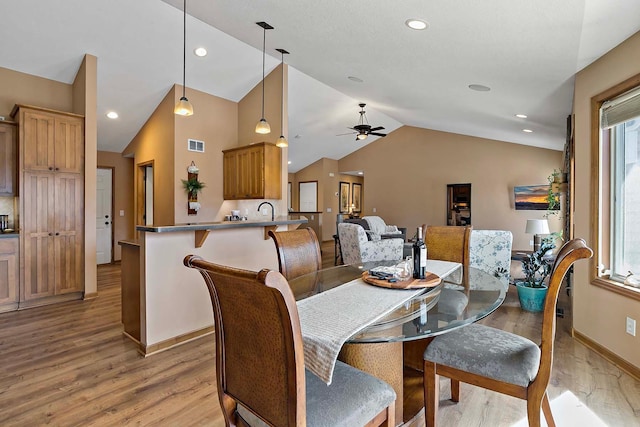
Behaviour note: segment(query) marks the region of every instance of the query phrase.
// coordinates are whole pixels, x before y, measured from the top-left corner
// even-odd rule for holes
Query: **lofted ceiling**
[[[289,169],[292,173],[323,157],[338,159],[377,139],[356,142],[352,135],[337,136],[358,122],[359,102],[367,102],[367,117],[371,126],[384,126],[386,132],[408,125],[560,150],[564,142],[566,116],[572,111],[573,75],[640,29],[640,0],[484,0],[431,1],[417,0],[326,0],[319,2],[292,0],[189,0],[187,28],[187,86],[237,102],[261,80],[262,32],[255,22],[264,20],[276,28],[267,33],[267,73],[278,65],[281,57],[274,49],[283,47],[292,53],[284,58],[290,66],[289,97]],[[0,66],[71,84],[85,52],[98,56],[98,149],[119,152],[128,144],[173,84],[182,82],[182,0],[25,0],[2,3]],[[429,22],[426,31],[411,30],[403,23],[411,17]],[[205,46],[210,53],[202,59],[192,54],[194,47]],[[484,93],[468,89],[474,83],[492,88]],[[112,109],[120,113],[118,120],[108,120],[104,114]],[[528,115],[527,120],[514,117],[517,112]]]

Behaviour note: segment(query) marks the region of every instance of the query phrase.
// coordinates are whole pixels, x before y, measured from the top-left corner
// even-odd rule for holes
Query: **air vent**
[[[193,139],[188,139],[188,149],[189,151],[202,152],[202,154],[205,150],[204,149],[205,143],[206,142]]]

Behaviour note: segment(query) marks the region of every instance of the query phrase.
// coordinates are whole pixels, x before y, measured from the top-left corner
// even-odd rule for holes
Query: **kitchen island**
[[[306,218],[292,219],[285,216],[266,221],[230,221],[159,226],[136,226],[140,239],[119,241],[122,248],[122,318],[125,335],[137,343],[142,354],[146,356],[213,332],[213,317],[210,299],[201,275],[196,271],[183,266],[184,257],[191,254],[199,255],[205,260],[224,265],[256,271],[265,268],[278,270],[277,256],[273,241],[267,237],[268,231],[294,229],[307,222]]]

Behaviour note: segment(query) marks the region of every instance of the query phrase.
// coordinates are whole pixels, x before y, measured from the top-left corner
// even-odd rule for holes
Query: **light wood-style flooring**
[[[90,301],[78,301],[8,313],[0,314],[0,426],[110,426],[133,425],[186,426],[224,426],[216,393],[213,337],[206,337],[146,358],[139,356],[134,344],[122,336],[120,320],[120,265],[98,267],[98,298]],[[559,322],[554,368],[550,389],[552,405],[559,426],[640,426],[640,383],[570,337],[568,317]],[[439,421],[441,426],[500,426],[525,425],[525,402],[462,384],[461,403],[441,402]],[[516,299],[511,294],[504,305],[484,322],[535,339],[537,316],[520,310]],[[421,405],[421,384],[419,375],[411,380],[415,384],[405,393],[407,405]],[[333,242],[322,244],[324,265],[333,265]],[[448,397],[448,388],[443,381],[443,397]],[[587,420],[579,420],[586,414]]]

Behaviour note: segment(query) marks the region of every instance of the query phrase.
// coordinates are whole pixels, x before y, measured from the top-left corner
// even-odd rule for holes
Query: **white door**
[[[105,169],[97,168],[96,214],[97,264],[102,264],[111,263],[112,259],[112,225],[113,221],[112,214],[112,169]]]

